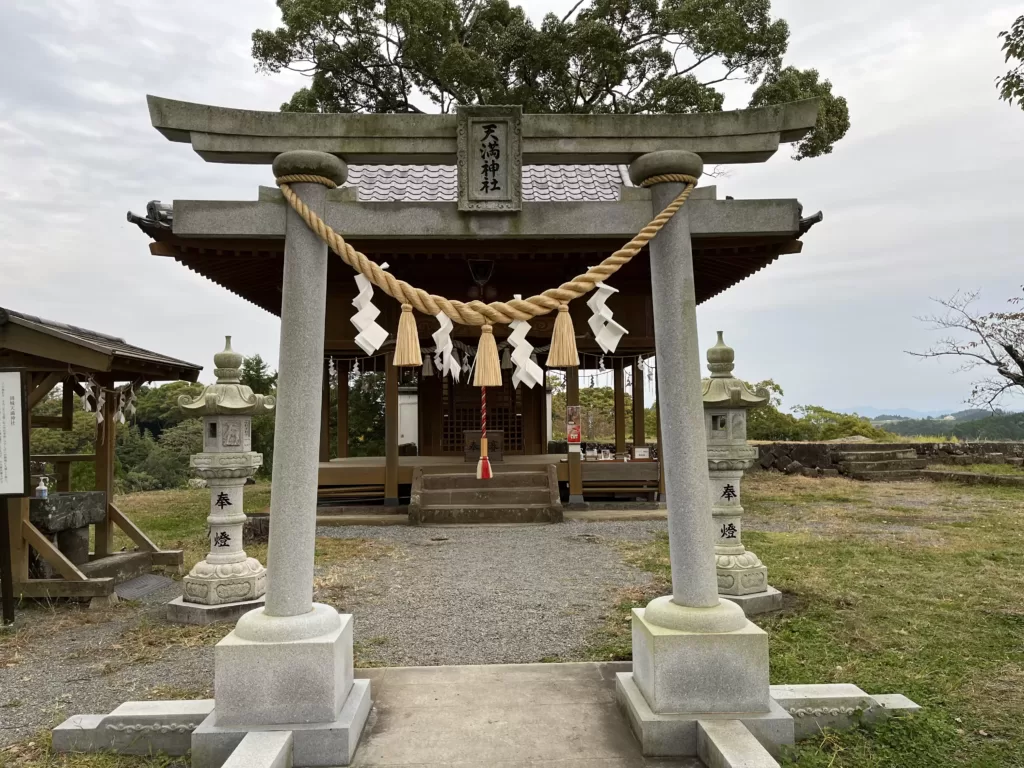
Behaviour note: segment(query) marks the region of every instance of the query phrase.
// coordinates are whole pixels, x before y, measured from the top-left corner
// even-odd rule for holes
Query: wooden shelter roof
[[[181,380],[196,382],[203,367],[129,344],[124,339],[68,324],[53,321],[0,307],[0,364],[26,368],[33,371],[112,373],[116,380],[172,381]]]

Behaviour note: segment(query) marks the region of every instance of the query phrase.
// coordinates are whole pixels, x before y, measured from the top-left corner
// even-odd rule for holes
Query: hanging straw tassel
[[[413,309],[412,304],[402,304],[402,311],[399,322],[395,352],[393,364],[397,367],[417,367],[422,365],[422,361],[416,323],[412,313]]]
[[[574,330],[567,304],[559,305],[553,332],[547,363],[548,367],[555,368],[578,367],[579,363]]]
[[[480,453],[477,466],[476,475],[476,479],[492,479],[492,471],[488,456],[487,431],[486,427],[487,421],[486,392],[486,386],[481,386],[481,430]]]
[[[492,386],[501,386],[502,382],[498,352],[491,325],[483,325],[477,351],[473,385],[481,387]]]

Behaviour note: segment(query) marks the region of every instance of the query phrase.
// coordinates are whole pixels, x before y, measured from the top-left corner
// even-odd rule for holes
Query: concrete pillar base
[[[777,703],[769,699],[769,708],[762,712],[745,712],[741,711],[712,713],[704,712],[659,714],[653,711],[637,685],[633,673],[617,673],[616,678],[616,697],[618,705],[625,713],[645,756],[698,756],[698,723],[709,721],[740,721],[771,755],[778,756],[783,747],[794,743],[794,718]]]
[[[317,604],[309,614],[298,617],[267,617],[261,608],[240,618],[236,628],[215,646],[215,695],[218,726],[239,726],[274,725],[284,723],[329,723],[337,719],[353,686],[353,644],[352,615],[340,615],[328,606]],[[329,627],[325,632],[292,640],[282,631],[295,628],[300,622],[314,627],[320,625]]]
[[[724,613],[731,618],[738,613],[741,626],[737,629],[690,631],[666,628],[647,620],[651,609],[634,609],[632,623],[633,679],[652,711],[659,714],[704,713],[768,712],[770,708],[768,665],[768,638],[765,632],[748,621],[736,604],[721,601],[730,607]],[[717,609],[687,609],[713,612]]]
[[[191,764],[193,768],[221,768],[249,733],[292,733],[291,763],[297,768],[307,768],[350,765],[372,707],[370,680],[359,679],[354,682],[339,713],[331,722],[299,722],[254,726],[236,726],[222,725],[219,721],[217,707],[194,732],[191,739]]]

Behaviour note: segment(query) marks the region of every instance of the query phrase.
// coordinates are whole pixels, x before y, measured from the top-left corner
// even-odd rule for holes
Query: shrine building
[[[331,153],[348,162],[347,183],[329,192],[322,219],[359,251],[397,277],[431,293],[465,301],[511,300],[514,292],[528,296],[581,274],[627,242],[652,219],[651,192],[629,179],[628,164],[646,152],[681,148],[699,154],[706,165],[763,162],[785,143],[799,140],[816,123],[815,100],[711,115],[528,115],[507,107],[465,107],[454,115],[388,115],[268,113],[229,109],[149,97],[152,124],[172,141],[185,142],[209,162],[268,164],[283,150],[310,149]],[[390,365],[401,307],[377,288],[373,299],[388,340],[370,355],[360,346],[353,322],[356,272],[335,255],[329,259],[324,337],[324,392],[319,479],[322,495],[398,503],[408,497],[415,472],[469,471],[465,453],[480,425],[480,394],[466,371],[458,380],[442,375],[431,362],[437,319],[414,313],[425,364],[412,375]],[[587,322],[592,313],[585,300],[569,303],[582,368],[597,369],[599,360],[615,373],[615,453],[649,444],[649,461],[590,462],[548,450],[550,415],[544,385],[514,387],[506,374],[501,388],[488,387],[488,430],[502,436],[496,472],[553,466],[565,499],[655,494],[662,490],[656,436],[643,433],[644,378],[640,363],[656,354],[650,273],[646,250],[609,279],[614,321],[626,330],[612,353],[602,349]],[[145,216],[128,216],[151,240],[151,255],[172,259],[270,313],[280,316],[287,204],[277,187],[265,186],[249,201],[174,200],[172,204],[150,202]],[[677,215],[687,216],[692,237],[695,295],[699,305],[785,256],[802,251],[801,237],[821,216],[805,217],[797,199],[722,199],[706,178]],[[344,383],[351,368],[386,371],[386,456],[347,457],[347,439],[338,440],[339,455],[331,455],[327,416],[331,401],[328,366],[332,358]],[[416,387],[416,455],[399,455],[399,385]],[[556,312],[531,319],[528,338],[537,362],[544,367]],[[500,145],[501,163],[493,175],[478,161],[474,133],[485,127]],[[456,325],[451,333],[457,351],[475,349],[480,328]],[[348,387],[342,386],[335,396],[340,434],[348,435]],[[566,369],[567,403],[578,403],[578,370]],[[634,423],[626,425],[624,399],[627,376],[632,381]],[[507,326],[495,325],[494,332],[507,373]]]

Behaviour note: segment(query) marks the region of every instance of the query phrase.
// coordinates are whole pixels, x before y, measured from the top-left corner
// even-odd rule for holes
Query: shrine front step
[[[442,505],[491,506],[512,506],[550,503],[550,494],[546,487],[538,488],[516,487],[511,488],[501,487],[500,488],[476,489],[424,490],[421,495],[421,505],[430,507]]]
[[[472,473],[427,474],[418,469],[414,472],[409,509],[409,524],[463,524],[553,523],[562,521],[562,510],[555,467],[551,464],[542,471],[501,472],[486,480],[479,480]]]
[[[510,471],[494,472],[494,477],[487,480],[480,480],[472,473],[444,473],[432,474],[424,472],[422,480],[422,488],[424,492],[442,490],[472,489],[481,490],[492,490],[496,488],[547,488],[548,478],[547,470],[539,471]]]
[[[78,567],[87,578],[113,578],[116,585],[136,578],[141,575],[150,573],[153,567],[153,553],[147,552],[120,552],[104,557],[95,559],[83,564]]]
[[[502,505],[498,504],[474,505],[457,504],[453,505],[436,505],[419,508],[415,514],[410,510],[410,524],[500,524],[523,523],[554,523],[561,522],[563,518],[561,505],[555,506],[546,504],[535,504]]]

